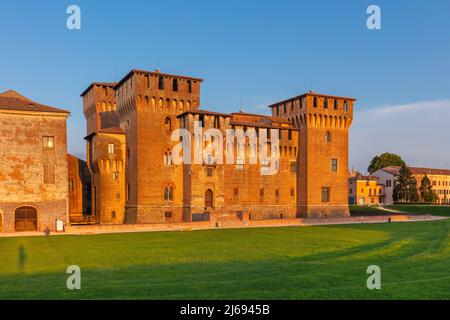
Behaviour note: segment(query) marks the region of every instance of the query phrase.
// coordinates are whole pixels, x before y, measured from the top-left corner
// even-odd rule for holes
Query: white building
[[[384,191],[385,195],[384,202],[385,205],[391,205],[394,203],[393,196],[394,189],[395,183],[396,178],[400,175],[400,166],[391,166],[384,168],[377,171],[371,175],[379,178],[379,182],[380,184],[384,184],[385,188]]]

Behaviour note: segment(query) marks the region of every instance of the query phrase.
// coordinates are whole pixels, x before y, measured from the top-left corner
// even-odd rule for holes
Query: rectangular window
[[[264,188],[261,188],[260,191],[260,199],[262,200],[264,197]]]
[[[336,172],[337,172],[338,168],[338,160],[336,159],[331,159],[331,171]]]
[[[234,196],[238,196],[239,192],[239,189],[238,188],[234,188]]]
[[[114,154],[115,152],[115,145],[112,143],[108,143],[108,154]]]
[[[209,167],[207,169],[207,176],[210,177],[213,175],[213,169]]]
[[[192,93],[192,81],[190,80],[188,80],[188,92],[191,93]]]
[[[44,136],[43,139],[43,147],[46,148],[54,148],[54,137],[52,136]]]
[[[294,188],[291,188],[291,197],[294,197],[295,193],[295,192]]]
[[[290,130],[288,130],[288,140],[292,140],[292,131]]]
[[[322,202],[329,202],[330,200],[330,191],[329,187],[322,187],[322,192],[321,190],[322,198]]]
[[[159,81],[158,84],[159,90],[164,90],[164,79],[163,77],[159,77]]]
[[[275,196],[277,199],[278,197],[279,199],[280,193],[279,189],[276,189],[275,192]]]
[[[178,81],[177,79],[173,79],[173,91],[176,92],[178,91]]]
[[[114,219],[116,218],[116,212],[115,211],[111,211],[111,218]]]

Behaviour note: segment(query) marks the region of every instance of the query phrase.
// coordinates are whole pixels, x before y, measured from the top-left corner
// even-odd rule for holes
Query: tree
[[[437,199],[437,197],[436,193],[432,190],[432,186],[431,181],[426,174],[422,179],[421,181],[421,185],[419,189],[422,200],[422,201],[430,203],[435,203]]]
[[[368,168],[368,172],[371,174],[379,170],[389,166],[401,166],[405,165],[405,163],[401,157],[399,155],[391,153],[384,153],[382,154],[374,157],[371,162]]]
[[[404,163],[401,167],[399,176],[396,180],[394,190],[394,200],[402,202],[418,202],[418,195],[417,182],[411,173],[410,169]]]

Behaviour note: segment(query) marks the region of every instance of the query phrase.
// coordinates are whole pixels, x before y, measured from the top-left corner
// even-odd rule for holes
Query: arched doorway
[[[207,189],[205,193],[205,208],[212,208],[213,206],[213,191],[211,189]]]
[[[37,213],[36,209],[32,207],[25,206],[17,209],[16,208],[15,215],[15,231],[17,232],[28,231],[37,231]]]

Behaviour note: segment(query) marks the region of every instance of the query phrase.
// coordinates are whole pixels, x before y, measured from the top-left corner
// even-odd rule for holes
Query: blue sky
[[[364,171],[374,154],[387,151],[400,153],[411,165],[450,168],[450,125],[450,0],[344,1],[319,0],[301,1],[203,1],[198,0],[184,1],[16,1],[2,0],[0,13],[1,47],[0,54],[0,92],[12,88],[37,101],[70,110],[72,114],[69,120],[69,151],[76,154],[84,153],[85,124],[79,94],[93,81],[117,81],[132,68],[147,69],[159,68],[164,72],[197,76],[205,79],[202,88],[202,108],[224,112],[242,109],[249,112],[268,113],[267,104],[310,90],[358,98],[355,117],[350,137],[350,166]],[[382,12],[382,30],[367,30],[366,25],[366,9],[371,4],[380,5]],[[82,30],[66,29],[66,7],[71,4],[80,5],[82,16]]]

